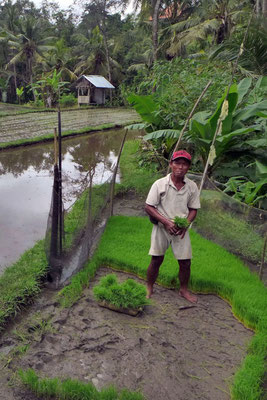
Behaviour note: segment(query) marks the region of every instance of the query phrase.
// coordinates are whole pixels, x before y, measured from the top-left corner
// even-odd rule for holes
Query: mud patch
[[[29,317],[25,317],[16,328],[16,334],[6,332],[0,343],[0,352],[6,347],[19,344],[18,331],[22,337],[28,331],[30,346],[26,353],[14,359],[5,370],[11,372],[19,367],[25,369],[30,367],[36,369],[40,375],[44,376],[65,378],[69,377],[92,383],[99,389],[112,383],[118,387],[141,391],[148,400],[181,399],[225,400],[230,398],[229,389],[234,374],[245,356],[247,345],[253,334],[233,317],[230,306],[218,297],[211,295],[199,295],[199,301],[196,307],[188,308],[189,303],[179,297],[177,291],[156,286],[152,305],[146,307],[141,315],[133,317],[100,307],[95,301],[92,294],[93,285],[104,275],[110,273],[110,269],[101,267],[89,289],[85,290],[82,299],[70,309],[60,310],[50,297],[51,292],[47,291],[32,308]],[[33,330],[33,315],[42,315],[42,329]],[[6,400],[21,399],[17,386],[12,397],[5,397]],[[116,271],[119,280],[123,280],[133,275]],[[135,277],[139,282],[145,283]]]

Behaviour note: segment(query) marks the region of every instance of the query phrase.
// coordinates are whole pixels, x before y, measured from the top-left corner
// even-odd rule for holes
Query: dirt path
[[[0,119],[1,132],[0,139],[0,143],[15,141],[21,139],[27,139],[41,136],[53,133],[55,127],[57,127],[57,112],[38,112],[12,116],[5,116]],[[62,132],[69,130],[80,130],[86,127],[92,127],[105,124],[122,124],[133,121],[140,120],[134,109],[114,108],[97,108],[95,109],[76,110],[66,111],[62,111],[61,115],[62,121]]]
[[[146,307],[143,313],[135,318],[99,307],[93,298],[92,288],[101,276],[111,272],[109,268],[101,268],[89,288],[85,290],[80,301],[69,309],[60,309],[54,298],[55,292],[45,289],[42,294],[9,328],[0,339],[0,398],[4,400],[35,400],[34,396],[20,386],[14,377],[14,373],[19,367],[36,369],[40,375],[52,377],[70,377],[93,383],[98,389],[111,383],[119,387],[142,391],[148,400],[175,400],[180,399],[229,400],[229,385],[235,372],[245,356],[247,345],[253,334],[233,317],[230,306],[218,297],[211,295],[200,295],[197,307],[188,307],[189,303],[178,296],[177,292],[157,286],[155,292],[152,305]],[[143,215],[143,201],[134,197],[117,199],[114,210],[114,214]],[[119,279],[123,280],[133,275],[115,271]],[[139,282],[145,283],[135,277]]]

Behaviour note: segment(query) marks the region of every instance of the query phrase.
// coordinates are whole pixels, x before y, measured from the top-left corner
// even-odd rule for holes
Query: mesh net
[[[56,167],[55,169],[53,191],[50,212],[48,218],[47,228],[45,240],[45,246],[46,254],[49,265],[48,281],[52,283],[57,287],[83,266],[88,259],[96,235],[101,226],[103,211],[110,199],[112,183],[115,178],[114,175],[100,185],[92,185],[92,178],[89,183],[89,187],[83,192],[80,198],[75,201],[71,208],[64,216],[62,226],[63,224],[62,250],[60,247],[60,205],[58,189],[58,172]]]
[[[103,173],[101,178],[96,167],[96,163],[88,163],[88,169],[84,175],[81,187],[82,193],[72,206],[66,211],[63,206],[62,195],[60,192],[60,175],[58,166],[54,165],[54,180],[50,210],[48,218],[45,240],[45,246],[46,254],[49,265],[48,282],[55,288],[62,284],[74,273],[82,268],[84,264],[88,259],[97,234],[102,228],[104,215],[102,210],[107,209],[107,217],[111,212],[111,207],[106,207],[112,195],[115,182],[120,155],[120,151],[116,164],[111,175]],[[126,133],[120,146],[122,150],[126,135]],[[101,180],[101,184],[95,184]]]
[[[267,211],[247,205],[233,198],[225,193],[220,189],[219,185],[207,178],[201,196],[201,212],[199,212],[196,220],[194,223],[194,227],[199,233],[221,245],[229,251],[237,255],[245,261],[254,271],[258,273],[263,262],[264,268],[263,280],[267,281],[266,265],[267,263],[267,253],[264,254],[264,245],[267,232]],[[192,174],[191,178],[199,184],[203,175]]]

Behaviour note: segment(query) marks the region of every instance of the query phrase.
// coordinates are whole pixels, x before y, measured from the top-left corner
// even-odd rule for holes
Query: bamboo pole
[[[226,96],[224,101],[228,100],[229,93],[233,80],[234,76],[238,63],[239,59],[243,52],[244,48],[244,44],[246,40],[251,22],[252,21],[253,13],[252,13],[244,35],[243,40],[240,46],[238,55],[236,60],[233,66],[232,71],[231,79],[228,85]],[[221,128],[222,124],[222,120],[223,119],[219,118],[217,124],[216,130],[212,141],[207,159],[202,178],[199,190],[199,194],[201,194],[205,181],[209,164],[209,162],[211,151],[215,143],[216,138]]]
[[[173,152],[174,152],[178,149],[183,135],[187,127],[189,122],[193,115],[196,109],[202,98],[208,89],[212,82],[211,79],[203,90],[199,97],[195,103],[189,115],[181,132],[180,133],[179,137]],[[167,175],[168,174],[170,169],[170,164],[168,167]]]
[[[267,234],[266,232],[263,246],[261,261],[261,263],[259,271],[259,279],[262,280],[263,275],[264,263],[265,257],[267,246]]]
[[[115,184],[117,172],[121,155],[124,145],[128,131],[126,128],[124,136],[122,140],[118,156],[116,164],[114,171],[112,180],[111,187],[110,204],[111,202],[110,209],[110,216],[114,215],[113,214],[114,198],[114,196]]]
[[[63,233],[63,225],[62,206],[62,148],[61,143],[62,145],[61,126],[61,112],[59,106],[58,109],[58,154],[59,174],[59,242],[60,258],[62,254]]]

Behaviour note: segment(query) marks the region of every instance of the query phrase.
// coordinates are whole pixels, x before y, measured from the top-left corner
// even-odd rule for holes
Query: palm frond
[[[221,23],[216,19],[212,19],[204,21],[200,24],[193,26],[189,29],[173,37],[172,42],[168,50],[167,49],[167,54],[171,56],[180,55],[182,47],[186,46],[195,41],[200,41],[206,39],[207,35],[211,33],[215,33],[218,29]]]

